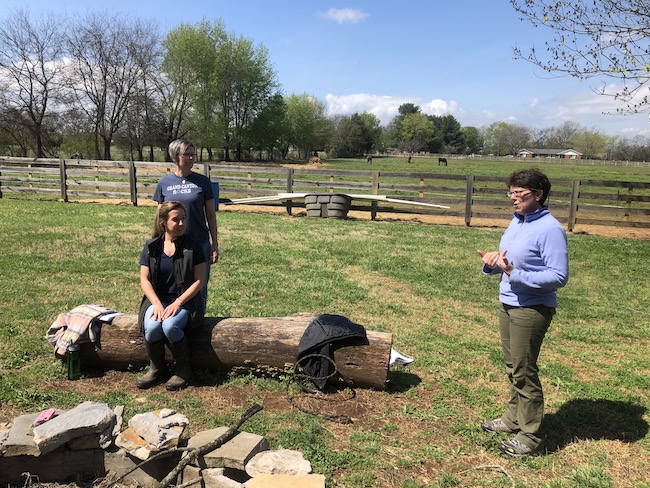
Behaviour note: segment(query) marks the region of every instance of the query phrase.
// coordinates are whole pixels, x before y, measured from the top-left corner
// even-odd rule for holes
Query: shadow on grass
[[[401,371],[390,370],[388,374],[388,380],[387,391],[391,393],[403,393],[418,385],[421,381],[420,377],[412,373]]]
[[[646,437],[650,427],[643,417],[647,411],[646,407],[629,402],[600,399],[573,399],[562,405],[557,412],[544,415],[544,429],[548,435],[546,444],[549,452],[555,452],[576,440],[616,440],[624,442],[634,442]]]

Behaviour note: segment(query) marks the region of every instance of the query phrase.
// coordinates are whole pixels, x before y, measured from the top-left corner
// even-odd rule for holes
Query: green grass
[[[546,160],[535,159],[529,160],[524,160],[513,158],[488,160],[468,158],[462,159],[448,158],[449,166],[438,166],[437,158],[423,157],[413,157],[411,164],[406,164],[406,158],[400,157],[374,157],[372,163],[368,164],[364,158],[359,158],[328,160],[322,160],[325,166],[340,169],[383,171],[428,172],[443,174],[454,174],[492,176],[507,176],[513,172],[524,167],[540,167],[550,179],[577,179],[631,181],[648,181],[648,167],[626,166],[576,164],[572,161]]]
[[[497,279],[482,276],[475,249],[496,249],[502,230],[428,225],[418,223],[319,219],[231,212],[218,213],[222,257],[211,276],[208,314],[214,316],[282,316],[304,311],[342,314],[371,330],[391,332],[395,349],[416,359],[411,365],[392,369],[387,391],[358,391],[342,410],[355,418],[353,424],[341,425],[294,410],[284,399],[283,376],[263,378],[222,373],[198,373],[201,385],[176,396],[159,390],[140,392],[133,387],[138,372],[113,372],[106,382],[91,378],[69,383],[43,335],[58,314],[82,303],[99,303],[133,314],[139,305],[138,258],[153,216],[153,208],[2,198],[0,231],[5,237],[0,262],[0,422],[48,407],[69,408],[87,399],[125,406],[127,416],[166,405],[188,415],[195,428],[229,425],[254,402],[267,407],[244,425],[243,429],[266,436],[273,448],[300,449],[318,473],[326,474],[329,486],[346,487],[512,486],[505,473],[481,466],[502,466],[518,487],[647,486],[650,451],[649,417],[650,401],[650,320],[650,241],[569,234],[571,273],[569,285],[559,293],[559,310],[545,341],[539,365],[547,399],[548,454],[539,458],[512,460],[501,458],[495,448],[497,440],[479,429],[480,420],[499,415],[506,396],[497,325]],[[220,398],[232,398],[232,404],[216,406]]]

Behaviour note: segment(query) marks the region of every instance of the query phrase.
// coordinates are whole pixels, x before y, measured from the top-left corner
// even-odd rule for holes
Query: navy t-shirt
[[[158,279],[154,286],[156,293],[163,304],[167,305],[174,301],[178,295],[178,288],[174,277],[173,260],[173,256],[168,256],[163,252],[161,255],[160,269],[158,273]],[[193,250],[193,265],[195,266],[206,261],[201,250],[195,246]],[[149,266],[147,259],[147,247],[145,243],[141,254],[139,264],[142,266]]]
[[[186,221],[185,234],[195,242],[202,244],[209,241],[209,231],[206,220],[205,207],[206,202],[215,198],[209,178],[192,171],[186,178],[180,177],[173,173],[162,177],[158,183],[152,199],[160,204],[165,201],[174,200],[179,201],[183,204],[186,214]]]

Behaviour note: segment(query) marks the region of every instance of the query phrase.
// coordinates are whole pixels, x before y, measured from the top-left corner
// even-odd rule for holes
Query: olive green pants
[[[511,429],[518,432],[515,438],[532,449],[538,448],[544,439],[539,432],[543,417],[544,407],[544,400],[542,386],[538,376],[538,367],[537,362],[543,340],[555,312],[554,308],[541,305],[530,307],[514,307],[502,304],[499,316],[501,339],[506,370],[510,385],[510,399],[502,418],[503,422]]]

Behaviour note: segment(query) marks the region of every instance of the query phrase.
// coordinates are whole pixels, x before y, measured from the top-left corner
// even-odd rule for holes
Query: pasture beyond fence
[[[369,212],[373,219],[380,213],[422,214],[457,218],[470,227],[472,219],[512,219],[512,208],[505,196],[504,178],[492,176],[440,174],[436,173],[371,171],[310,168],[302,167],[197,163],[194,169],[208,176],[213,183],[218,183],[221,202],[231,199],[286,193],[345,193],[379,195],[392,198],[444,205],[451,208],[441,209],[376,201],[368,202],[355,200],[349,210]],[[160,163],[0,157],[0,198],[10,194],[43,196],[66,201],[73,199],[80,201],[104,200],[127,201],[134,205],[151,198],[159,179],[173,169],[170,163]],[[552,179],[553,188],[550,199],[554,214],[571,232],[576,224],[650,228],[650,183],[597,180],[566,180]],[[276,203],[265,202],[257,205],[284,207],[290,215],[295,208],[305,208],[304,202],[299,199]]]

